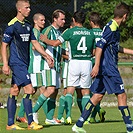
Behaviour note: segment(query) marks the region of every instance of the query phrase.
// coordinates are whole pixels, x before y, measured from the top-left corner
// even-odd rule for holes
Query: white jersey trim
[[[65,40],[61,37],[63,36],[59,36],[58,39],[58,41],[59,39],[62,44]]]

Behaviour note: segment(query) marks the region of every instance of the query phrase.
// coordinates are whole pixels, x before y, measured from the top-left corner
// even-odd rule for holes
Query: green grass
[[[116,108],[111,107],[109,108],[104,108],[106,111],[106,121],[104,123],[100,123],[84,125],[85,130],[86,128],[87,133],[126,133],[126,129],[124,123],[118,110],[116,106]],[[39,118],[40,124],[41,124],[45,127],[41,130],[36,131],[32,130],[25,130],[25,133],[72,133],[71,129],[72,127],[72,125],[67,125],[51,126],[47,126],[44,124],[45,116],[42,109],[40,110],[39,111]],[[7,121],[7,113],[6,109],[0,109],[0,133],[24,133],[24,131],[9,131],[5,130],[6,125]],[[77,107],[73,107],[72,110],[72,115],[73,125],[79,117],[80,116],[79,109]],[[133,117],[133,108],[130,108],[132,119]],[[26,129],[27,125],[25,124],[20,124],[21,127],[25,127]],[[57,111],[56,109],[55,116],[56,117],[57,115]],[[99,119],[98,117],[97,115],[97,119]]]

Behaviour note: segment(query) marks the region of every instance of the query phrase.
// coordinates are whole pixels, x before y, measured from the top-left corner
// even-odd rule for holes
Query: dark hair
[[[89,21],[92,21],[95,25],[99,25],[100,27],[101,23],[100,14],[96,12],[91,12],[89,16]]]
[[[82,24],[85,22],[85,17],[86,17],[84,12],[80,11],[76,11],[73,16],[74,19],[76,20],[74,21]]]
[[[117,17],[122,18],[123,16],[123,15],[127,14],[128,15],[130,11],[130,8],[126,3],[122,2],[120,3],[115,7],[114,12],[114,17],[116,18]]]
[[[61,14],[65,15],[65,12],[63,10],[59,9],[58,9],[54,11],[52,15],[52,22],[54,22],[54,18],[58,19],[57,18],[59,17],[59,13],[63,13]]]

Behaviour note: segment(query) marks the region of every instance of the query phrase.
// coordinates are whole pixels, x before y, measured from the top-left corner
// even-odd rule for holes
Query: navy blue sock
[[[95,107],[91,101],[90,99],[85,106],[85,107],[80,117],[76,123],[77,126],[79,127],[83,127],[84,122],[86,121],[94,108]]]
[[[33,122],[33,118],[32,109],[32,102],[31,98],[32,100],[32,95],[30,94],[24,94],[23,99],[24,108],[25,110],[28,121],[28,125],[32,124],[30,123]]]
[[[125,124],[126,124],[127,131],[131,132],[132,130],[133,132],[133,126],[131,118],[129,108],[128,110],[128,106],[120,106],[118,107],[121,112],[122,116],[123,119]]]
[[[16,111],[16,106],[17,96],[13,96],[10,94],[8,98],[7,105],[8,119],[8,126],[10,126],[14,124],[14,120]]]

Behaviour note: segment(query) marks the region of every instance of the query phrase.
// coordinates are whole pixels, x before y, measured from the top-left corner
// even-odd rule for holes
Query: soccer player
[[[35,90],[34,94],[36,92],[39,87],[40,93],[43,93],[44,89],[45,89],[44,84],[44,78],[43,80],[44,76],[42,75],[41,68],[41,64],[42,58],[41,54],[37,51],[36,50],[32,43],[30,43],[30,61],[28,71],[30,74],[32,86],[33,86]],[[36,38],[39,43],[44,47],[45,47],[44,43],[41,42],[39,38],[40,37],[41,29],[45,28],[44,27],[45,21],[45,17],[44,15],[40,13],[36,13],[33,17],[34,25],[33,31]],[[21,104],[18,115],[16,119],[16,121],[21,122],[27,123],[27,121],[25,117],[24,116],[24,112],[25,114],[23,103],[23,98]],[[38,120],[38,119],[33,120],[37,123],[39,123]]]
[[[92,80],[91,76],[90,75],[92,68],[92,64],[91,59],[94,53],[95,49],[95,37],[92,31],[88,30],[87,28],[83,27],[83,24],[85,20],[85,15],[83,12],[79,11],[78,11],[74,13],[73,18],[74,27],[66,30],[62,35],[58,37],[58,40],[50,40],[45,36],[42,37],[46,43],[50,45],[57,46],[64,42],[65,41],[69,41],[70,48],[69,49],[69,59],[70,59],[68,67],[68,79],[67,92],[66,97],[65,95],[67,109],[66,110],[66,119],[71,125],[71,116],[72,100],[73,102],[72,95],[73,95],[76,88],[78,87],[79,89],[82,88],[81,93],[82,91],[83,95],[87,95],[88,96],[90,92],[89,90]]]
[[[59,105],[58,110],[57,121],[61,123],[65,123],[65,120],[63,116],[65,108],[65,98],[67,86],[67,79],[68,65],[68,56],[65,55],[65,59],[63,54],[62,64],[61,62],[62,69],[60,70],[62,70],[61,74],[63,86],[63,90],[62,94],[59,99]],[[67,41],[62,44],[62,49],[66,50],[67,51],[68,51],[68,47],[69,43]]]
[[[56,106],[55,101],[56,103],[56,97],[58,93],[58,89],[59,89],[61,85],[60,80],[60,70],[62,50],[60,46],[56,47],[50,46],[46,44],[46,52],[54,58],[54,68],[50,68],[47,63],[46,60],[43,60],[44,67],[43,65],[42,69],[45,75],[45,85],[46,89],[43,94],[40,95],[33,109],[34,116],[36,117],[36,113],[43,104],[43,108],[46,115],[46,118],[45,123],[50,125],[59,124],[53,117],[54,117],[55,108]],[[59,9],[58,9],[54,11],[52,17],[52,24],[44,29],[42,32],[43,34],[47,34],[49,39],[56,40],[57,38],[61,33],[59,30],[59,28],[63,27],[65,22],[65,12]],[[46,98],[50,97],[49,98],[49,99]]]
[[[67,92],[67,82],[68,68],[69,56],[65,54],[65,55],[62,54],[63,59],[62,60],[62,71],[61,73],[63,86],[63,90],[62,94],[59,99],[59,105],[58,110],[57,121],[61,123],[65,123],[65,120],[63,116],[64,112],[66,107],[64,106],[66,105],[65,102],[65,96]],[[69,52],[69,43],[70,42],[66,41],[61,45],[62,49],[63,49],[68,52]],[[74,27],[73,21],[71,21],[70,26],[70,28]]]
[[[93,93],[93,95],[86,105],[85,108],[80,117],[76,123],[72,128],[72,131],[78,133],[86,133],[86,131],[82,128],[83,124],[91,113],[94,108],[102,99],[106,91],[107,91],[108,94],[115,94],[118,100],[118,108],[120,111],[123,119],[126,126],[127,133],[133,133],[133,126],[130,114],[130,112],[127,105],[127,98],[122,80],[117,66],[118,60],[118,54],[119,50],[124,53],[131,54],[133,54],[133,50],[122,48],[119,45],[120,35],[119,26],[127,20],[128,15],[130,11],[128,5],[122,2],[115,7],[114,12],[114,18],[104,27],[102,37],[96,44],[95,64],[91,73],[92,78],[96,77],[90,89]]]
[[[14,124],[14,119],[16,111],[16,107],[17,97],[19,93],[21,87],[23,87],[24,91],[23,102],[26,114],[28,121],[28,129],[31,129],[35,130],[43,128],[43,126],[38,124],[33,121],[32,108],[32,97],[33,89],[28,71],[29,59],[29,50],[30,42],[32,42],[32,43],[37,50],[41,53],[43,57],[47,60],[50,67],[53,67],[53,58],[47,54],[38,42],[35,37],[33,33],[32,28],[30,24],[25,18],[26,16],[27,18],[30,13],[30,5],[29,0],[17,0],[16,5],[17,13],[16,17],[9,22],[4,34],[2,42],[1,51],[2,56],[3,64],[2,70],[4,74],[9,75],[10,73],[10,68],[12,72],[12,81],[9,95],[7,103],[8,118],[8,122],[6,128],[8,130],[21,130],[25,129],[18,126],[19,125]],[[8,60],[7,46],[9,46],[9,58]]]
[[[92,30],[95,36],[95,40],[97,43],[100,39],[102,35],[101,22],[100,16],[99,13],[95,12],[91,12],[89,16],[89,21],[90,25],[92,28]],[[97,122],[97,120],[95,120],[95,118],[98,111],[98,113],[100,118],[100,122],[104,122],[105,121],[105,117],[104,116],[106,112],[105,113],[105,109],[104,111],[100,106],[100,102],[99,105],[98,103],[92,112],[89,120],[90,124],[91,123]],[[92,59],[93,63],[95,62],[95,55]]]

